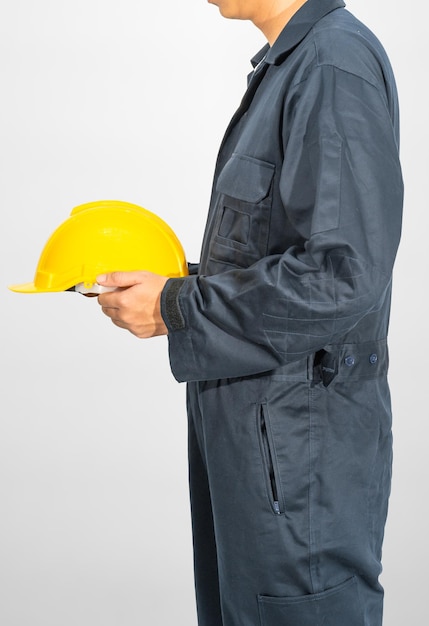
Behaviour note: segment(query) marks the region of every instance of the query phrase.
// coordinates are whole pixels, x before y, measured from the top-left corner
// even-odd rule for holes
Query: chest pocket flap
[[[260,202],[269,195],[270,188],[274,173],[275,167],[273,164],[246,156],[234,153],[223,169],[218,179],[216,187],[217,192],[221,193],[245,202],[256,203]]]

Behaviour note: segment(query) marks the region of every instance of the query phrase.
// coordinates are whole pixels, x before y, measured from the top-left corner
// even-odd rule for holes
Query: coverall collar
[[[250,61],[255,68],[263,59],[265,63],[274,65],[280,63],[294,47],[298,45],[316,23],[323,17],[335,9],[345,7],[343,0],[307,0],[307,2],[297,11],[286,25],[272,46],[266,44]]]

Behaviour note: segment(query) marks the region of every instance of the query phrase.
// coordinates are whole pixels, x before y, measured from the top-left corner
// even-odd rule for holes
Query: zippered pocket
[[[282,502],[280,488],[280,483],[278,479],[278,474],[275,459],[275,453],[272,439],[272,435],[267,412],[265,405],[261,405],[259,410],[258,419],[258,430],[263,464],[268,492],[269,497],[273,511],[279,516],[282,512]]]

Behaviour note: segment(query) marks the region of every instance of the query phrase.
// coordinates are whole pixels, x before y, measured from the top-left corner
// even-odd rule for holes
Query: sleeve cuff
[[[183,330],[186,326],[184,317],[179,302],[179,295],[187,278],[175,278],[173,279],[169,279],[165,285],[161,295],[161,314],[169,331],[176,331]]]

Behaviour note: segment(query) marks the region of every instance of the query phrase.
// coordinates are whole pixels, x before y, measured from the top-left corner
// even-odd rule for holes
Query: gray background
[[[1,388],[0,456],[0,626],[123,626],[179,624],[194,625],[191,536],[187,494],[185,388],[174,381],[169,369],[165,337],[144,342],[115,327],[100,312],[96,302],[71,293],[26,295],[9,293],[7,284],[31,280],[46,238],[78,204],[104,198],[134,202],[158,213],[173,227],[183,243],[189,260],[197,260],[207,207],[216,152],[225,127],[243,92],[251,55],[265,43],[261,33],[249,23],[223,20],[204,0],[148,2],[144,0],[13,0],[1,0],[0,49],[0,208]],[[422,19],[412,19],[402,4],[384,0],[350,0],[347,6],[376,31],[386,47],[396,72],[402,107],[402,157],[406,187],[404,234],[396,267],[390,342],[395,438],[394,483],[384,549],[385,625],[422,624],[426,618],[426,578],[424,564],[429,557],[424,504],[427,491],[427,407],[424,375],[427,349],[424,297],[427,261],[424,237],[427,227],[427,113],[420,81],[427,79],[427,51]]]

